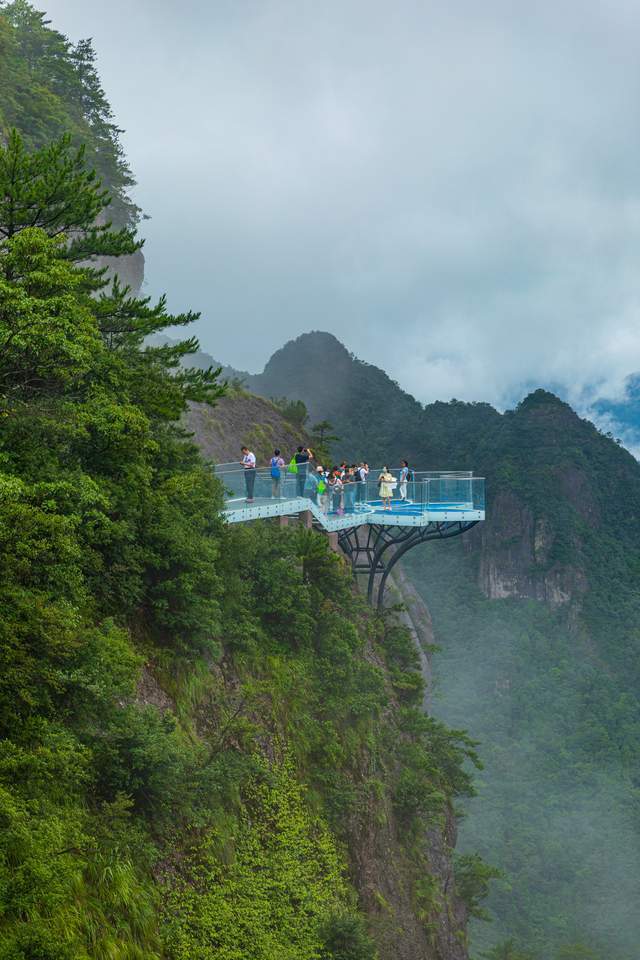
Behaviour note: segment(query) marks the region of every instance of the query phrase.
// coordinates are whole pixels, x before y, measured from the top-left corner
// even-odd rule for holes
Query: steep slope
[[[548,392],[537,391],[503,416],[486,404],[434,403],[421,410],[376,369],[343,357],[342,377],[347,381],[352,369],[359,396],[381,396],[377,418],[352,421],[359,449],[378,451],[381,434],[387,434],[383,410],[389,410],[394,433],[391,449],[426,467],[471,468],[488,477],[489,519],[462,542],[432,546],[410,556],[405,566],[432,611],[435,640],[444,650],[434,663],[440,695],[435,712],[480,738],[486,764],[481,797],[472,803],[462,840],[506,872],[490,900],[497,923],[475,930],[475,944],[487,947],[511,936],[544,960],[584,939],[598,957],[631,959],[640,931],[632,905],[637,901],[640,852],[636,785],[640,780],[637,733],[640,729],[639,688],[640,588],[640,466],[630,454]],[[336,346],[312,333],[287,345],[277,354],[279,374],[296,370],[295,396],[306,397],[315,390],[317,371],[336,355]],[[317,417],[340,417],[340,436],[351,437],[351,405],[338,405],[322,391],[315,392]],[[346,395],[353,396],[356,390],[343,383]]]
[[[213,408],[204,404],[192,403],[184,419],[184,423],[205,458],[216,463],[227,463],[241,459],[240,446],[247,445],[254,451],[260,466],[266,466],[275,448],[279,448],[288,459],[300,444],[309,442],[304,430],[289,422],[271,402],[242,390],[233,390]]]

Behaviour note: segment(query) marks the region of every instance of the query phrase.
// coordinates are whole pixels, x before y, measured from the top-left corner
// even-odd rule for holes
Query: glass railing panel
[[[225,500],[240,506],[250,499],[258,503],[276,500],[310,499],[323,513],[338,515],[382,509],[382,499],[379,479],[381,471],[371,471],[366,482],[347,481],[340,485],[333,485],[315,471],[299,469],[298,473],[290,473],[286,467],[280,469],[280,477],[272,477],[270,468],[262,467],[248,472],[235,463],[230,469],[216,470],[216,475],[223,485]],[[411,472],[406,481],[402,481],[399,470],[389,471],[393,478],[391,485],[391,504],[393,509],[407,507],[409,512],[415,512],[414,508],[431,509],[485,509],[484,479],[469,476],[419,471]]]
[[[430,479],[428,486],[428,502],[430,506],[437,506],[444,507],[448,505],[460,508],[466,507],[471,508],[473,504],[473,478],[439,476],[441,477]]]
[[[459,477],[441,477],[429,480],[428,487],[428,506],[433,509],[480,509],[484,510],[484,478],[471,477],[467,478]]]
[[[239,500],[247,497],[247,488],[244,473],[238,470],[226,470],[216,473],[217,477],[223,485],[224,489],[224,496],[225,500]]]
[[[485,478],[474,478],[473,483],[473,509],[485,511]]]
[[[367,484],[359,481],[347,481],[341,484],[330,483],[324,477],[318,484],[315,477],[308,480],[309,495],[312,500],[324,513],[337,515],[348,514],[354,514],[366,508]]]

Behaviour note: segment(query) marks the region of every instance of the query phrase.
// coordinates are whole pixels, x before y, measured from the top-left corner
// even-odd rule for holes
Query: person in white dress
[[[383,510],[391,510],[391,500],[396,483],[395,477],[390,473],[387,466],[384,466],[378,480],[380,495],[383,505]]]

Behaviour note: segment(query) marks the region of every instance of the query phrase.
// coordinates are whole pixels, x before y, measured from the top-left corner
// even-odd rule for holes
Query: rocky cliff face
[[[588,585],[585,573],[578,565],[580,553],[580,543],[577,536],[574,543],[575,561],[571,564],[554,561],[552,553],[556,534],[552,521],[545,515],[536,517],[529,506],[512,491],[505,490],[498,493],[493,501],[491,512],[486,522],[473,530],[469,538],[469,548],[478,553],[478,577],[481,588],[487,597],[493,600],[511,597],[538,600],[557,606],[580,600]]]
[[[392,892],[397,903],[396,914],[404,918],[401,928],[401,936],[388,936],[382,941],[388,946],[389,959],[412,960],[419,956],[436,960],[468,960],[467,935],[468,912],[466,906],[455,893],[453,860],[457,839],[457,825],[453,810],[449,809],[442,825],[427,832],[424,839],[425,852],[435,884],[431,918],[427,929],[416,915],[415,905],[406,901],[406,889],[392,886]],[[397,616],[412,634],[420,660],[425,689],[423,705],[426,713],[432,713],[432,654],[435,637],[430,612],[424,600],[400,565],[397,565],[389,579],[386,598],[387,606],[397,605],[399,609]],[[387,847],[393,849],[392,835],[384,838]],[[392,859],[388,854],[380,860],[382,867]],[[369,912],[375,915],[376,903],[372,902]],[[361,891],[366,903],[368,898],[365,888]],[[405,949],[408,953],[393,952]]]
[[[95,262],[96,267],[108,267],[108,277],[117,276],[121,284],[130,288],[132,296],[139,296],[144,280],[145,259],[141,249],[134,254],[117,258],[102,258]]]

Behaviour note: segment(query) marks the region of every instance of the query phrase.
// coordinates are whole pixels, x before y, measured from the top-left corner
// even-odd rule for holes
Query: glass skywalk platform
[[[225,518],[230,524],[264,518],[287,516],[310,512],[319,525],[328,532],[336,532],[366,525],[397,527],[426,527],[432,524],[453,523],[473,524],[485,519],[485,480],[468,472],[416,471],[406,485],[406,497],[402,500],[398,470],[391,470],[397,484],[392,492],[391,509],[386,509],[379,494],[378,479],[381,470],[372,469],[366,482],[347,483],[338,495],[329,488],[321,491],[313,473],[298,475],[287,473],[285,468],[279,481],[272,479],[269,468],[256,470],[253,482],[253,500],[248,500],[247,478],[241,464],[226,464],[216,467],[216,475],[225,487]]]

